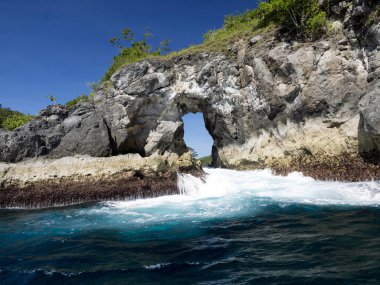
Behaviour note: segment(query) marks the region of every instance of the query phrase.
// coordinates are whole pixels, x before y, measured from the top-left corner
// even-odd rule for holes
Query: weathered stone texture
[[[92,101],[79,103],[72,108],[58,105],[50,106],[29,123],[12,132],[0,130],[0,161],[15,162],[34,157],[42,156],[56,158],[78,154],[84,154],[100,157],[131,153],[137,153],[144,157],[155,154],[176,153],[180,155],[188,151],[183,139],[183,122],[181,117],[189,112],[203,112],[206,127],[214,141],[213,152],[214,164],[235,167],[247,163],[253,167],[266,167],[280,163],[286,164],[301,156],[318,159],[360,154],[375,163],[379,162],[380,138],[380,80],[379,23],[374,24],[366,30],[361,29],[369,8],[367,1],[354,1],[353,5],[341,5],[343,1],[334,1],[330,3],[340,19],[334,22],[335,33],[327,38],[311,43],[300,43],[280,40],[273,34],[268,34],[231,45],[230,53],[236,57],[204,53],[180,56],[169,60],[148,60],[130,65],[119,70],[111,77],[111,81],[104,84],[98,89]]]

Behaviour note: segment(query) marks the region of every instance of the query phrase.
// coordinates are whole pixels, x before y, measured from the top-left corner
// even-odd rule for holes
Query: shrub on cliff
[[[18,112],[10,110],[11,109],[5,108],[1,108],[0,106],[0,127],[2,127],[3,122],[9,117],[13,115],[14,113],[18,113]]]
[[[114,57],[112,64],[106,73],[101,81],[103,82],[109,80],[113,73],[123,65],[131,63],[154,56],[158,56],[169,52],[169,40],[163,40],[160,44],[160,46],[155,49],[149,44],[149,40],[152,35],[149,31],[145,33],[142,40],[136,41],[133,31],[127,28],[121,32],[121,38],[117,37],[112,38],[110,41],[111,44],[119,49],[119,54]]]
[[[78,102],[82,101],[86,101],[90,98],[87,95],[83,94],[80,95],[72,100],[66,103],[66,106],[69,107],[76,105]]]
[[[267,25],[270,23],[274,23],[282,26],[288,28],[291,32],[295,32],[299,36],[312,39],[318,37],[327,31],[328,23],[326,16],[326,12],[322,10],[318,0],[271,0],[267,2],[261,2],[256,12],[262,25]]]
[[[228,44],[242,38],[248,38],[260,33],[263,33],[275,26],[286,28],[290,32],[296,34],[299,38],[310,39],[318,38],[326,32],[328,28],[328,21],[326,17],[326,12],[322,10],[318,0],[272,0],[268,1],[261,1],[257,9],[247,11],[241,14],[235,15],[229,15],[225,17],[224,24],[221,29],[211,30],[202,36],[206,39],[203,44],[198,47],[193,47],[192,50],[202,50],[202,48],[217,51],[223,51]]]
[[[193,45],[188,48],[168,54],[171,58],[183,54],[202,52],[226,52],[230,44],[243,38],[248,39],[258,34],[264,33],[276,26],[279,27],[284,27],[298,37],[308,40],[313,40],[323,35],[328,30],[328,21],[326,17],[326,12],[322,10],[318,0],[271,0],[260,2],[258,9],[250,10],[238,15],[229,15],[225,17],[223,28],[209,31],[203,35],[204,41],[201,45]],[[165,55],[170,51],[168,48],[168,41],[163,41],[158,49],[153,49],[149,43],[150,33],[146,33],[141,41],[135,41],[134,34],[130,29],[124,29],[121,34],[121,38],[115,37],[110,40],[111,44],[119,48],[119,54],[114,57],[112,64],[100,82],[108,81],[113,73],[123,65],[136,62],[151,57]]]
[[[33,116],[20,113],[18,112],[12,111],[11,110],[12,114],[9,114],[1,123],[0,127],[1,127],[8,130],[13,130],[18,127],[32,120]]]
[[[84,94],[82,94],[73,99],[69,101],[65,104],[67,107],[71,107],[76,105],[77,103],[82,102],[92,101],[93,103],[94,94],[98,89],[99,88],[99,84],[94,82],[90,82],[92,83],[88,83],[89,88],[90,86],[91,91],[88,95]]]
[[[223,27],[220,29],[214,30],[210,30],[203,35],[204,40],[204,44],[208,44],[214,42],[216,42],[219,47],[221,47],[224,45],[220,45],[225,41],[232,40],[232,38],[238,38],[243,34],[251,34],[255,31],[260,31],[264,27],[259,27],[259,20],[257,14],[257,10],[249,10],[241,14],[235,15],[228,15],[225,17]]]
[[[375,5],[372,10],[368,15],[366,20],[365,25],[367,28],[375,24],[380,22],[380,7],[379,3],[378,5],[373,4]]]

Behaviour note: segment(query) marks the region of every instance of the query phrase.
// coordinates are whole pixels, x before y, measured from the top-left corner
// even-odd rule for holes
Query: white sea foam
[[[274,176],[270,170],[254,171],[239,171],[220,169],[205,169],[208,175],[205,184],[198,179],[187,174],[183,174],[179,175],[179,185],[181,192],[192,197],[198,198],[215,197],[224,197],[234,195],[240,195],[253,197],[270,198],[275,201],[284,202],[305,203],[321,205],[339,205],[343,204],[352,205],[380,205],[380,181],[362,182],[351,183],[335,182],[317,181],[311,178],[303,176],[302,173],[292,173],[287,176]]]
[[[158,263],[160,264],[148,265],[144,265],[143,268],[148,270],[152,270],[161,269],[170,265],[172,263]]]
[[[252,171],[238,171],[222,169],[205,169],[207,174],[205,183],[200,179],[188,174],[178,174],[178,184],[181,194],[148,199],[142,199],[134,201],[110,202],[103,203],[101,207],[90,210],[99,214],[106,214],[108,219],[113,217],[118,223],[129,224],[163,223],[174,221],[198,222],[198,221],[217,218],[254,215],[264,207],[273,203],[285,206],[291,204],[334,205],[373,206],[380,206],[380,181],[350,183],[317,181],[311,178],[304,176],[300,173],[293,173],[287,176],[275,176],[270,170]]]

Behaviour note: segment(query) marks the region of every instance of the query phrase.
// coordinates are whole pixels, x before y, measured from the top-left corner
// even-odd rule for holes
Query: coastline
[[[373,15],[369,8],[378,9],[377,3],[362,1],[341,9],[337,4],[331,15],[331,33],[315,39],[290,38],[280,28],[267,31],[252,38],[247,36],[235,41],[226,42],[226,50],[218,52],[203,50],[188,54],[182,53],[166,58],[149,58],[121,66],[107,80],[95,87],[91,96],[78,97],[73,104],[56,104],[48,106],[30,121],[12,130],[0,129],[0,206],[46,207],[112,199],[135,199],[177,193],[177,173],[189,172],[202,176],[200,165],[192,158],[184,139],[185,131],[183,117],[190,113],[202,113],[205,127],[213,140],[211,154],[213,166],[241,170],[272,169],[275,174],[286,175],[295,171],[318,180],[343,181],[359,181],[380,180],[380,25],[377,21],[367,22]]]
[[[20,187],[17,185],[10,185],[4,188],[0,192],[0,208],[18,208],[29,209],[46,208],[72,205],[93,202],[117,200],[128,200],[144,198],[151,198],[166,195],[178,194],[177,181],[177,176],[174,172],[168,175],[152,177],[129,177],[124,174],[116,174],[106,178],[94,179],[84,177],[79,181],[73,181],[69,178],[62,178],[55,181],[39,181],[30,184],[24,187]]]
[[[167,195],[180,194],[177,182],[178,173],[188,173],[200,177],[204,176],[203,170],[194,162],[188,153],[180,157],[173,154],[143,158],[136,154],[131,154],[104,158],[98,158],[87,156],[77,156],[58,159],[34,159],[19,163],[0,163],[0,209],[11,208],[36,209],[65,206],[94,202],[151,198]],[[376,180],[380,180],[380,165],[374,165],[366,162],[361,158],[348,155],[321,161],[303,159],[293,160],[284,164],[274,164],[270,167],[275,175],[285,176],[292,172],[301,172],[306,176],[319,180],[354,182]],[[228,168],[242,171],[269,168],[262,165],[246,164],[241,164],[237,166],[230,165]]]
[[[292,172],[302,172],[303,175],[311,177],[317,180],[348,182],[364,182],[376,180],[380,180],[380,165],[376,165],[365,161],[361,156],[343,155],[339,157],[334,157],[329,160],[315,160],[310,161],[301,158],[297,160],[295,159],[289,164],[285,166],[281,165],[273,166],[274,173],[277,175],[286,175]]]
[[[90,202],[95,202],[111,200],[126,200],[142,198],[149,198],[180,193],[177,186],[177,172],[190,173],[197,176],[202,176],[203,172],[198,166],[194,165],[190,155],[187,153],[181,156],[171,154],[167,156],[156,156],[143,158],[136,154],[132,154],[103,158],[84,156],[67,157],[59,159],[34,159],[19,163],[8,164],[0,162],[0,208],[23,208],[30,209],[72,205]]]

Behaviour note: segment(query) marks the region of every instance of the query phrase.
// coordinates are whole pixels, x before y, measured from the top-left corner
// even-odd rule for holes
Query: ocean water
[[[176,195],[144,200],[113,202],[40,210],[9,209],[0,211],[0,284],[235,284],[380,284],[380,182],[348,183],[316,181],[299,173],[293,173],[286,177],[274,176],[269,170],[245,172],[217,169],[206,169],[207,174],[206,183],[189,175],[179,175],[180,195]]]

